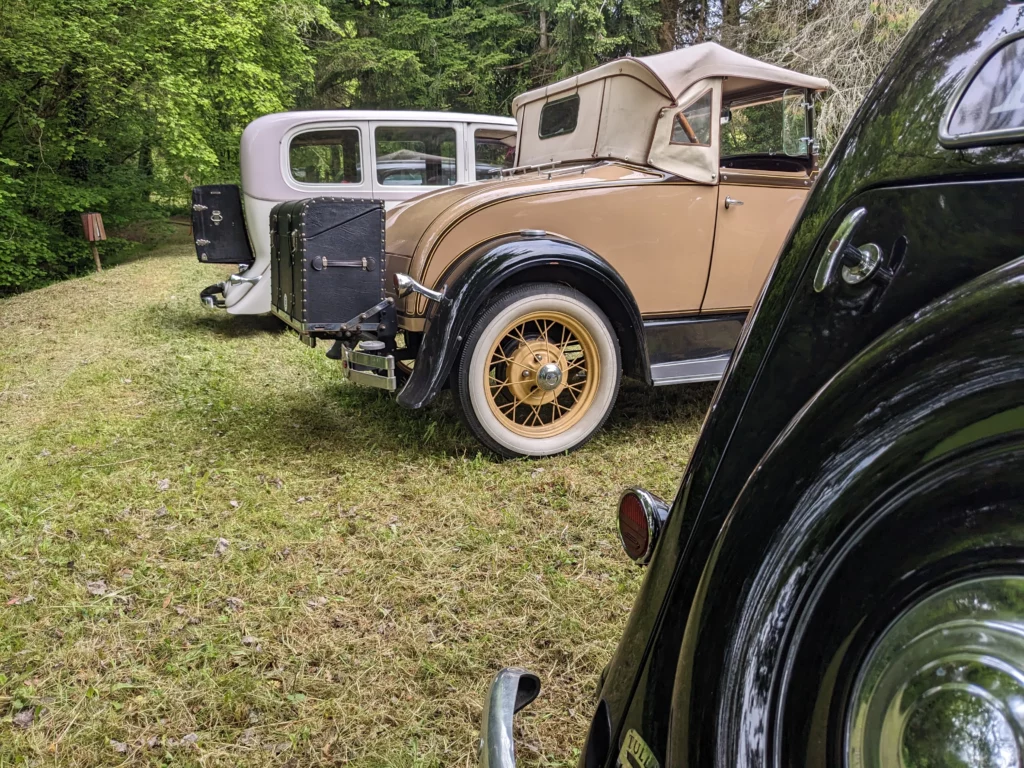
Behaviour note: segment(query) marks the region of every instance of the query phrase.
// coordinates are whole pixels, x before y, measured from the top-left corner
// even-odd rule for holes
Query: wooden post
[[[83,231],[85,238],[90,244],[97,272],[102,272],[102,267],[97,242],[106,240],[105,231],[101,214],[92,212],[82,214]]]

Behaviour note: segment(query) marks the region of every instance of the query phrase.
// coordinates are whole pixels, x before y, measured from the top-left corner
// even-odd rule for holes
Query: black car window
[[[1024,37],[1016,36],[995,49],[973,73],[946,121],[943,142],[951,145],[982,144],[1024,135]]]
[[[546,103],[541,110],[539,130],[539,139],[545,139],[573,132],[577,125],[580,100],[578,95],[574,95]]]

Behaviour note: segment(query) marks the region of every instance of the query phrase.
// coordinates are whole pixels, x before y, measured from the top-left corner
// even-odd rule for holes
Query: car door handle
[[[859,247],[852,245],[850,241],[857,226],[867,213],[867,208],[861,207],[850,212],[841,222],[820,261],[814,278],[813,287],[815,292],[822,293],[834,280],[836,271],[840,271],[843,281],[849,285],[855,285],[870,279],[887,284],[893,275],[881,266],[883,252],[879,246],[871,242]]]
[[[726,196],[724,206],[727,210],[728,209],[733,206],[740,206],[745,205],[743,201],[735,199],[729,196]]]

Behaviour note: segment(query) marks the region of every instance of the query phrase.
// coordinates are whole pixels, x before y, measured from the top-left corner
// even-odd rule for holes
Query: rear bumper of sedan
[[[479,750],[479,765],[483,768],[516,768],[513,729],[513,715],[532,702],[540,692],[540,680],[535,674],[520,668],[506,668],[498,672],[492,682],[483,712]]]
[[[206,307],[212,309],[221,309],[225,308],[225,303],[224,290],[225,284],[222,282],[207,287],[200,292],[200,301]]]

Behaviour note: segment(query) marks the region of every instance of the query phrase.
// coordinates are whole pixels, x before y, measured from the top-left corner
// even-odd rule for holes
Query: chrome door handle
[[[228,278],[228,282],[233,285],[243,284],[245,283],[254,284],[259,282],[263,275],[261,274],[250,277],[246,277],[237,274],[233,274]]]
[[[891,272],[881,267],[883,251],[878,245],[871,242],[859,247],[849,244],[855,229],[867,213],[867,208],[861,207],[850,212],[841,222],[820,261],[813,282],[814,292],[822,293],[833,280],[838,267],[842,265],[841,274],[843,281],[849,285],[855,285],[870,279],[881,280],[886,283],[892,278]]]
[[[730,196],[726,196],[724,206],[727,210],[728,209],[733,206],[740,206],[745,205],[743,201],[732,198]]]

